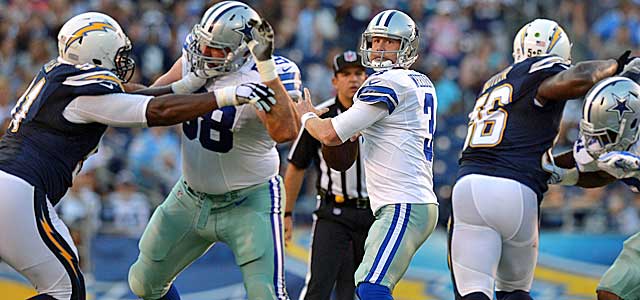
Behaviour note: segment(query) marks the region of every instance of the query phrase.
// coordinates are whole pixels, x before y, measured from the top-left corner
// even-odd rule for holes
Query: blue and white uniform
[[[253,105],[223,107],[182,124],[182,177],[164,202],[155,211],[141,239],[139,257],[129,271],[129,284],[135,294],[144,299],[156,299],[166,294],[178,274],[210,248],[214,243],[221,242],[229,246],[234,253],[236,263],[245,277],[244,281],[248,297],[252,299],[288,299],[284,279],[284,245],[282,215],[285,194],[282,179],[278,174],[280,162],[274,141]],[[210,79],[203,88],[209,91],[245,83],[261,81],[255,62],[250,57],[239,69]],[[301,96],[300,72],[296,64],[283,57],[275,56],[276,71],[289,95],[293,98]],[[185,49],[182,56],[183,76],[191,72]],[[198,222],[192,223],[194,215]],[[188,35],[186,45],[192,37]]]
[[[432,170],[433,152],[433,140],[436,126],[435,121],[437,106],[436,92],[428,77],[418,72],[404,69],[392,69],[372,74],[355,94],[353,106],[345,112],[332,119],[333,126],[339,138],[344,141],[360,132],[364,138],[363,152],[367,186],[372,209],[376,218],[369,232],[365,246],[364,258],[355,275],[356,285],[365,282],[384,286],[391,290],[402,277],[414,254],[431,233],[437,220],[437,199],[433,190]]]

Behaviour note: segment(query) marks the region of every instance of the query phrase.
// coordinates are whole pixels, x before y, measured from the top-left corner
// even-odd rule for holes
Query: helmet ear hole
[[[636,118],[635,120],[634,118],[630,126],[631,129],[635,129],[636,128],[638,119]]]

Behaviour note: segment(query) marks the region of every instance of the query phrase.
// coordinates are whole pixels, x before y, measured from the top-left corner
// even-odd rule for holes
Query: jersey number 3
[[[202,147],[208,150],[221,153],[227,153],[233,148],[233,133],[231,129],[235,120],[236,108],[232,106],[228,106],[217,110],[210,112],[203,116],[193,120],[189,121],[183,123],[183,131],[185,135],[189,140],[194,140],[197,136]]]
[[[509,104],[512,98],[512,86],[509,84],[503,84],[480,96],[476,101],[474,109],[469,116],[469,126],[467,136],[465,141],[464,150],[468,147],[476,148],[487,147],[493,147],[499,144],[502,140],[508,117],[508,113],[502,106]]]

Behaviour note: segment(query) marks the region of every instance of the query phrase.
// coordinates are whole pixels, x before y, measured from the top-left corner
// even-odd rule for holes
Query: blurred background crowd
[[[598,58],[615,58],[627,49],[638,49],[640,42],[640,0],[561,1],[477,0],[449,1],[415,0],[245,0],[273,24],[276,31],[277,54],[283,55],[298,63],[302,72],[303,85],[309,87],[316,103],[332,96],[331,78],[333,74],[330,65],[332,57],[344,49],[358,49],[361,34],[372,16],[384,9],[393,8],[405,11],[417,22],[420,33],[421,55],[414,68],[427,74],[435,84],[439,102],[438,109],[434,174],[435,188],[441,203],[441,225],[445,224],[449,213],[451,188],[457,171],[457,159],[466,134],[467,113],[472,109],[477,94],[485,80],[511,63],[512,40],[517,30],[532,19],[543,17],[554,19],[563,26],[573,43],[573,62]],[[216,1],[193,0],[181,1],[90,0],[0,1],[0,120],[6,121],[14,104],[42,65],[57,55],[56,35],[61,25],[72,16],[87,11],[105,12],[117,20],[131,39],[137,67],[133,82],[149,84],[166,71],[181,54],[182,42],[204,11]],[[108,129],[97,154],[89,160],[58,208],[62,217],[80,243],[81,252],[95,234],[109,234],[135,238],[140,236],[154,207],[160,203],[180,176],[180,127],[146,129]],[[634,194],[624,185],[616,184],[605,188],[584,190],[573,188],[551,187],[542,206],[542,226],[547,230],[631,233],[640,230],[640,194]],[[577,136],[581,105],[580,101],[571,101],[567,106],[559,140],[560,149],[568,149]],[[315,177],[307,178],[296,213],[298,224],[309,220],[315,204]],[[289,145],[279,145],[284,167]]]

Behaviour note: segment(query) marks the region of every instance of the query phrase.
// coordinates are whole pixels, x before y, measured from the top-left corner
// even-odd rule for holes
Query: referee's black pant
[[[370,208],[345,207],[331,202],[323,201],[320,207],[315,212],[316,218],[314,222],[313,237],[311,248],[311,259],[310,268],[305,287],[301,295],[303,300],[329,300],[335,284],[335,300],[354,300],[355,291],[354,272],[361,262],[364,254],[364,246],[368,231],[375,219]]]

